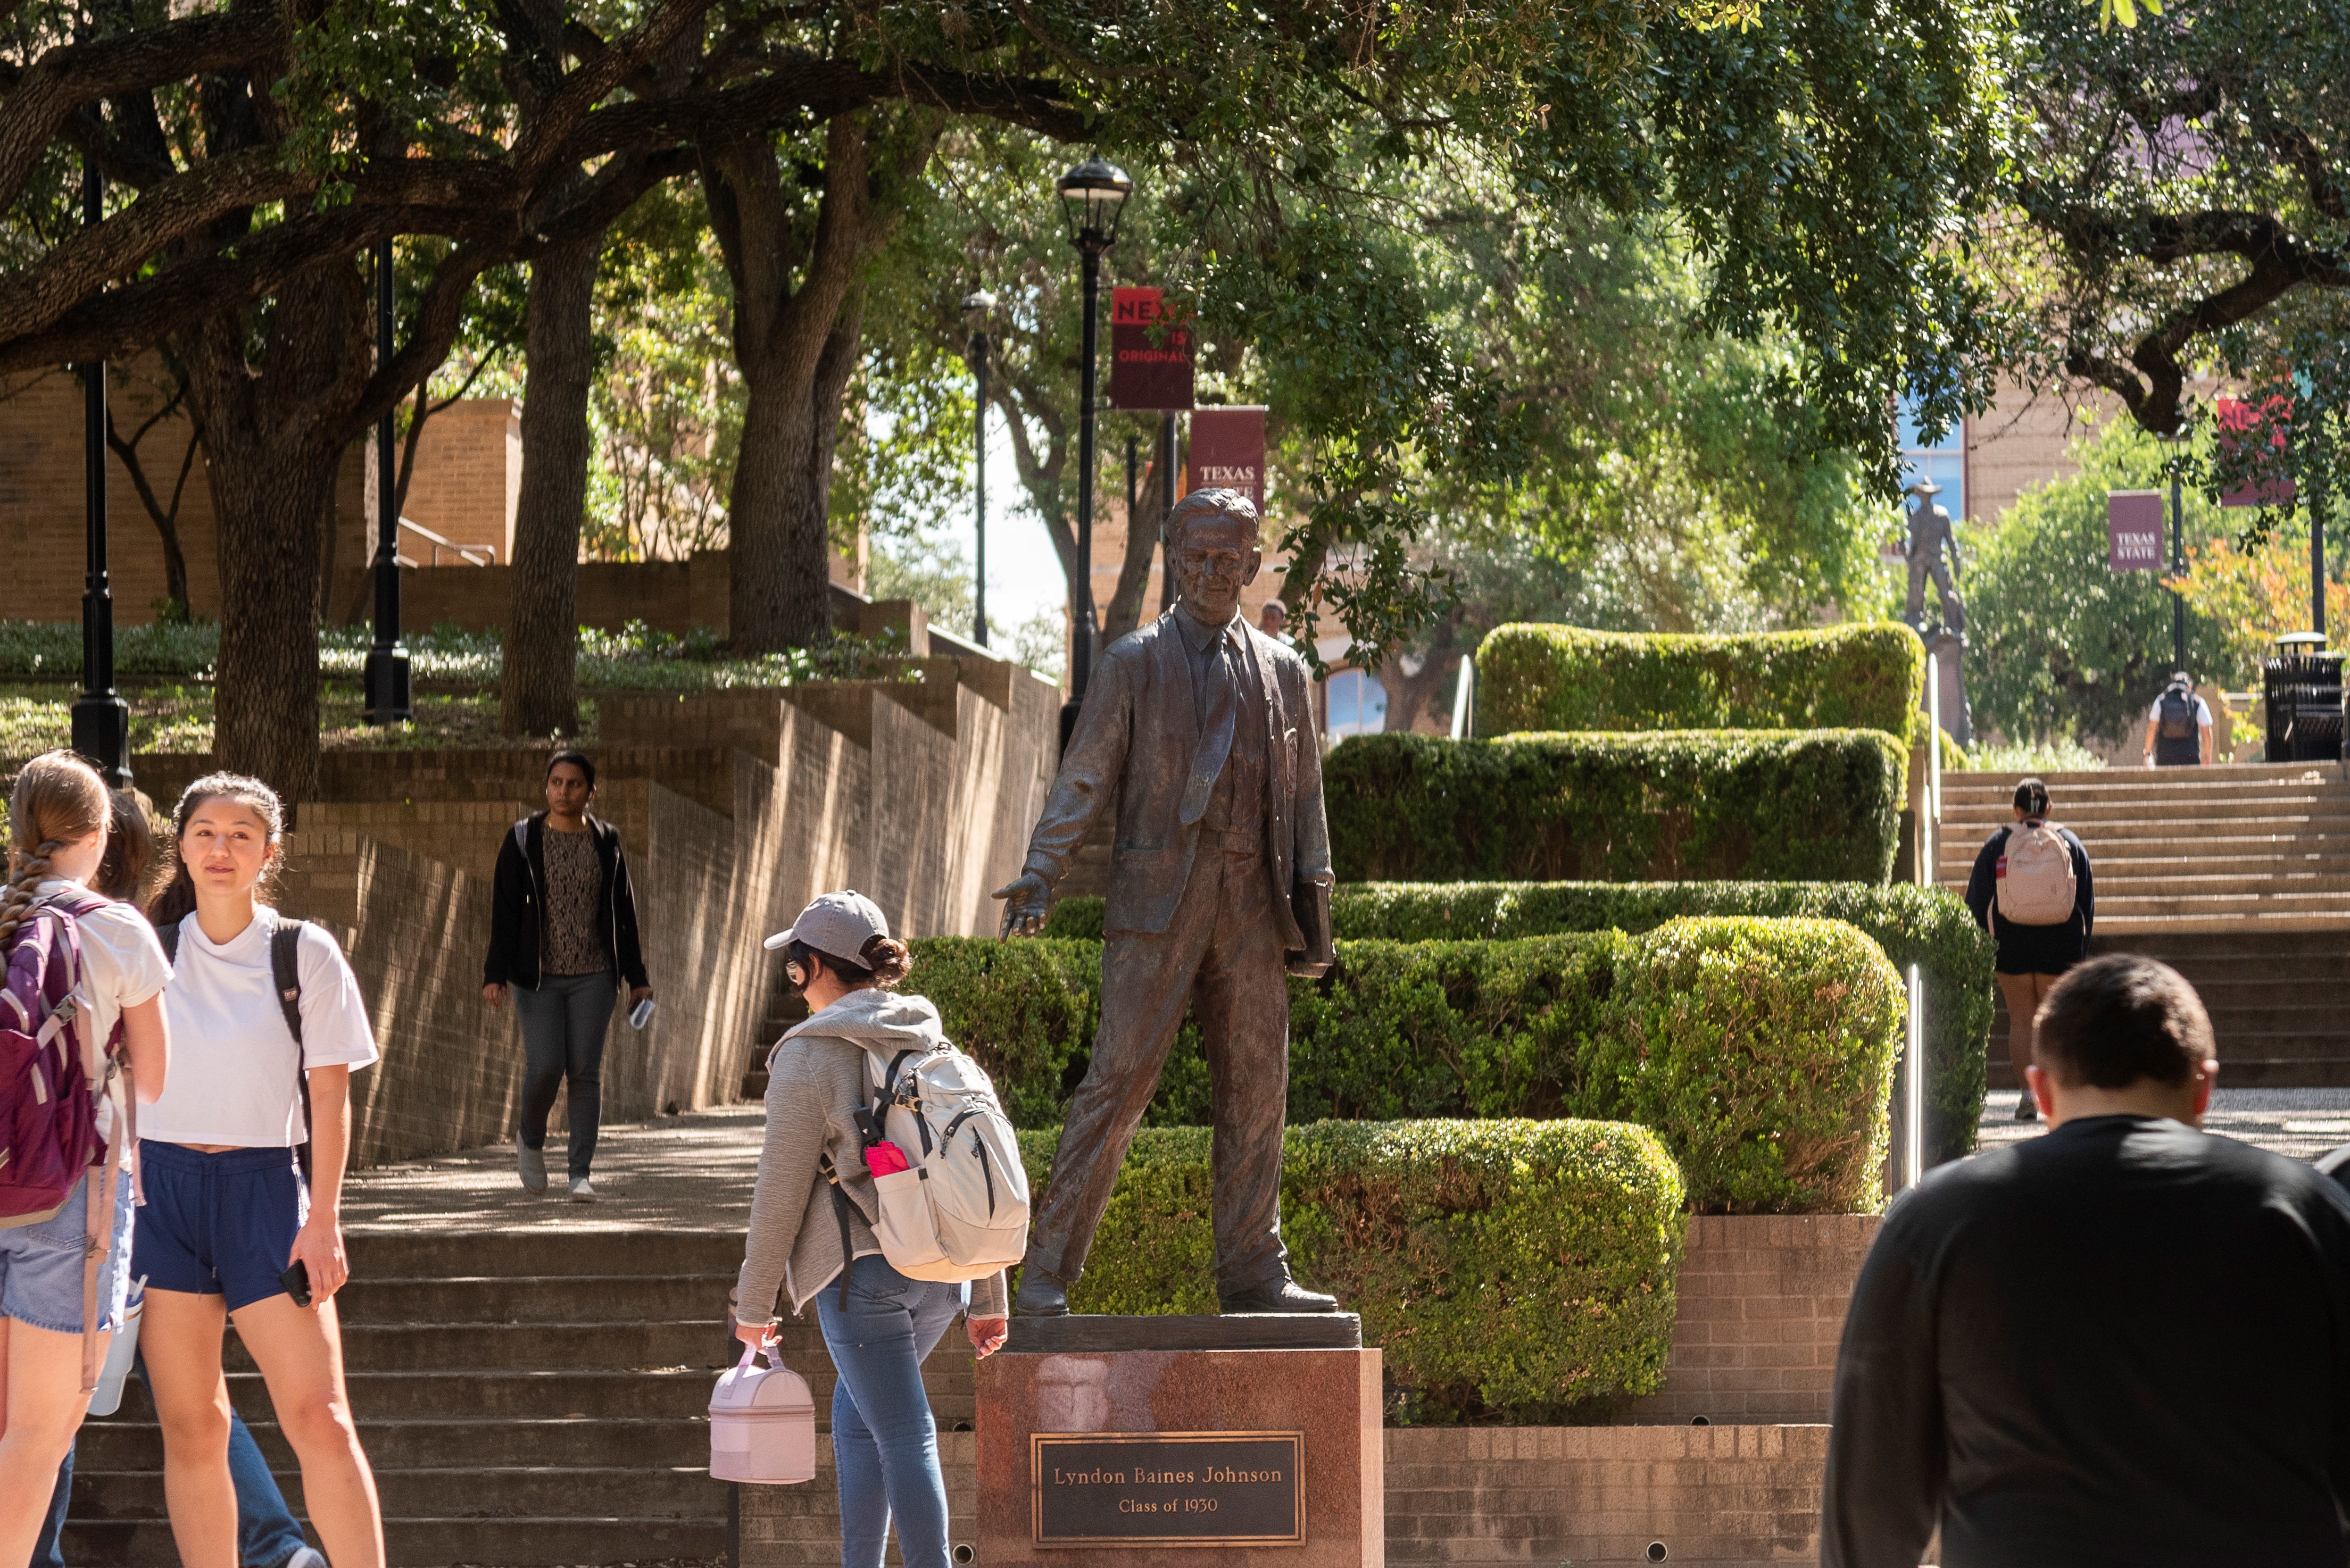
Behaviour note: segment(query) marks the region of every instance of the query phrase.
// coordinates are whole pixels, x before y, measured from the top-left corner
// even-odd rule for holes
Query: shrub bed
[[[1398,1420],[1533,1424],[1591,1418],[1659,1385],[1674,1318],[1674,1282],[1683,1243],[1683,1182],[1660,1141],[1645,1128],[1599,1121],[1323,1121],[1287,1129],[1282,1222],[1295,1274],[1362,1314],[1366,1342],[1381,1347]],[[1071,1303],[1076,1312],[1149,1314],[1215,1312],[1209,1133],[1201,1127],[1142,1131],[1127,1158]],[[1021,1135],[1033,1187],[1046,1182],[1058,1128]]]
[[[1865,730],[1522,735],[1498,741],[1460,741],[1403,733],[1348,738],[1326,761],[1326,793],[1336,868],[1341,881],[1598,878],[1612,881],[1702,879],[1887,881],[1894,865],[1908,756],[1893,735]]]
[[[1873,938],[1899,972],[1917,963],[1925,987],[1929,1069],[1926,1138],[1929,1162],[1938,1163],[1973,1152],[1986,1087],[1986,1043],[1994,1015],[1993,945],[1955,893],[1945,888],[1822,882],[1535,883],[1343,884],[1333,892],[1333,928],[1340,939],[1402,942],[1509,940],[1576,932],[1645,932],[1672,919],[1695,916],[1799,917],[1844,920]],[[1045,935],[1098,940],[1103,927],[1099,898],[1072,898],[1054,907]]]
[[[1854,928],[1835,921],[1711,919],[1674,921],[1638,937],[1607,931],[1494,941],[1341,943],[1330,975],[1292,981],[1289,1120],[1588,1116],[1636,1120],[1655,1129],[1671,1151],[1692,1150],[1705,1176],[1689,1179],[1690,1199],[1707,1210],[1839,1211],[1870,1209],[1886,1149],[1887,1096],[1902,1025],[1899,980],[1877,945]],[[1099,944],[1068,938],[1000,944],[983,939],[940,938],[916,941],[912,988],[938,1003],[948,1033],[989,1065],[1018,1124],[1055,1122],[1082,1075],[1098,1008]],[[1187,1023],[1176,1040],[1147,1120],[1154,1126],[1201,1126],[1211,1120],[1210,1085],[1195,1025]],[[1710,1070],[1660,1032],[1701,1025]],[[1664,993],[1678,987],[1707,998],[1705,1018],[1670,1012]],[[1711,1102],[1695,1085],[1711,1070],[1719,1087]]]
[[[1925,653],[1918,636],[1907,626],[1890,622],[1804,630],[1738,635],[1612,633],[1550,624],[1513,624],[1495,628],[1477,652],[1477,733],[1497,736],[1517,732],[1864,728],[1906,736],[1923,691]]]

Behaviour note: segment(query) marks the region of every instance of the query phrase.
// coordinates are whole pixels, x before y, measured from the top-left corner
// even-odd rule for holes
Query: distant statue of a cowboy
[[[1918,497],[1916,507],[1908,509],[1908,540],[1905,553],[1908,576],[1905,620],[1923,635],[1926,629],[1923,590],[1929,576],[1936,587],[1943,626],[1950,632],[1963,638],[1965,628],[1964,607],[1953,582],[1962,565],[1960,545],[1950,514],[1932,500],[1941,487],[1921,478],[1904,493]]]

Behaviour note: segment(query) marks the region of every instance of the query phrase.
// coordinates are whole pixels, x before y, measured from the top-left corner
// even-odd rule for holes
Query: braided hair
[[[249,776],[223,772],[202,776],[186,787],[172,816],[172,855],[169,877],[146,910],[158,930],[178,923],[197,906],[194,885],[179,851],[188,820],[194,810],[213,798],[227,798],[251,809],[265,827],[269,850],[274,854],[281,844],[284,828],[284,807],[278,796],[265,782]]]
[[[11,942],[34,903],[39,884],[52,877],[52,857],[71,843],[109,827],[113,805],[105,784],[94,769],[70,751],[55,750],[30,760],[19,773],[10,797],[10,878],[0,889],[0,950]]]

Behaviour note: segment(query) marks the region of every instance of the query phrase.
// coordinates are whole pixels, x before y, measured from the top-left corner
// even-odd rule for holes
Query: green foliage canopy
[[[1925,659],[1921,642],[1908,627],[1887,623],[1805,630],[1726,636],[1613,633],[1557,625],[1512,625],[1497,628],[1480,648],[1477,675],[1477,731],[1489,736],[1525,731],[1600,731],[1864,728],[1906,736],[1923,689]]]

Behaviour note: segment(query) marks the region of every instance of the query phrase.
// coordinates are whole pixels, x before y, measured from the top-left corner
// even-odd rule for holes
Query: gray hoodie
[[[795,1315],[844,1268],[838,1216],[818,1162],[828,1152],[852,1204],[848,1236],[855,1257],[880,1254],[868,1220],[879,1212],[879,1197],[865,1164],[854,1115],[868,1104],[868,1048],[887,1058],[908,1047],[923,1048],[945,1042],[940,1016],[928,999],[869,987],[850,992],[785,1033],[770,1054],[766,1130],[736,1295],[738,1317],[754,1324],[767,1318],[786,1286]],[[1006,1279],[1002,1272],[972,1282],[969,1316],[999,1318],[1006,1314]]]

